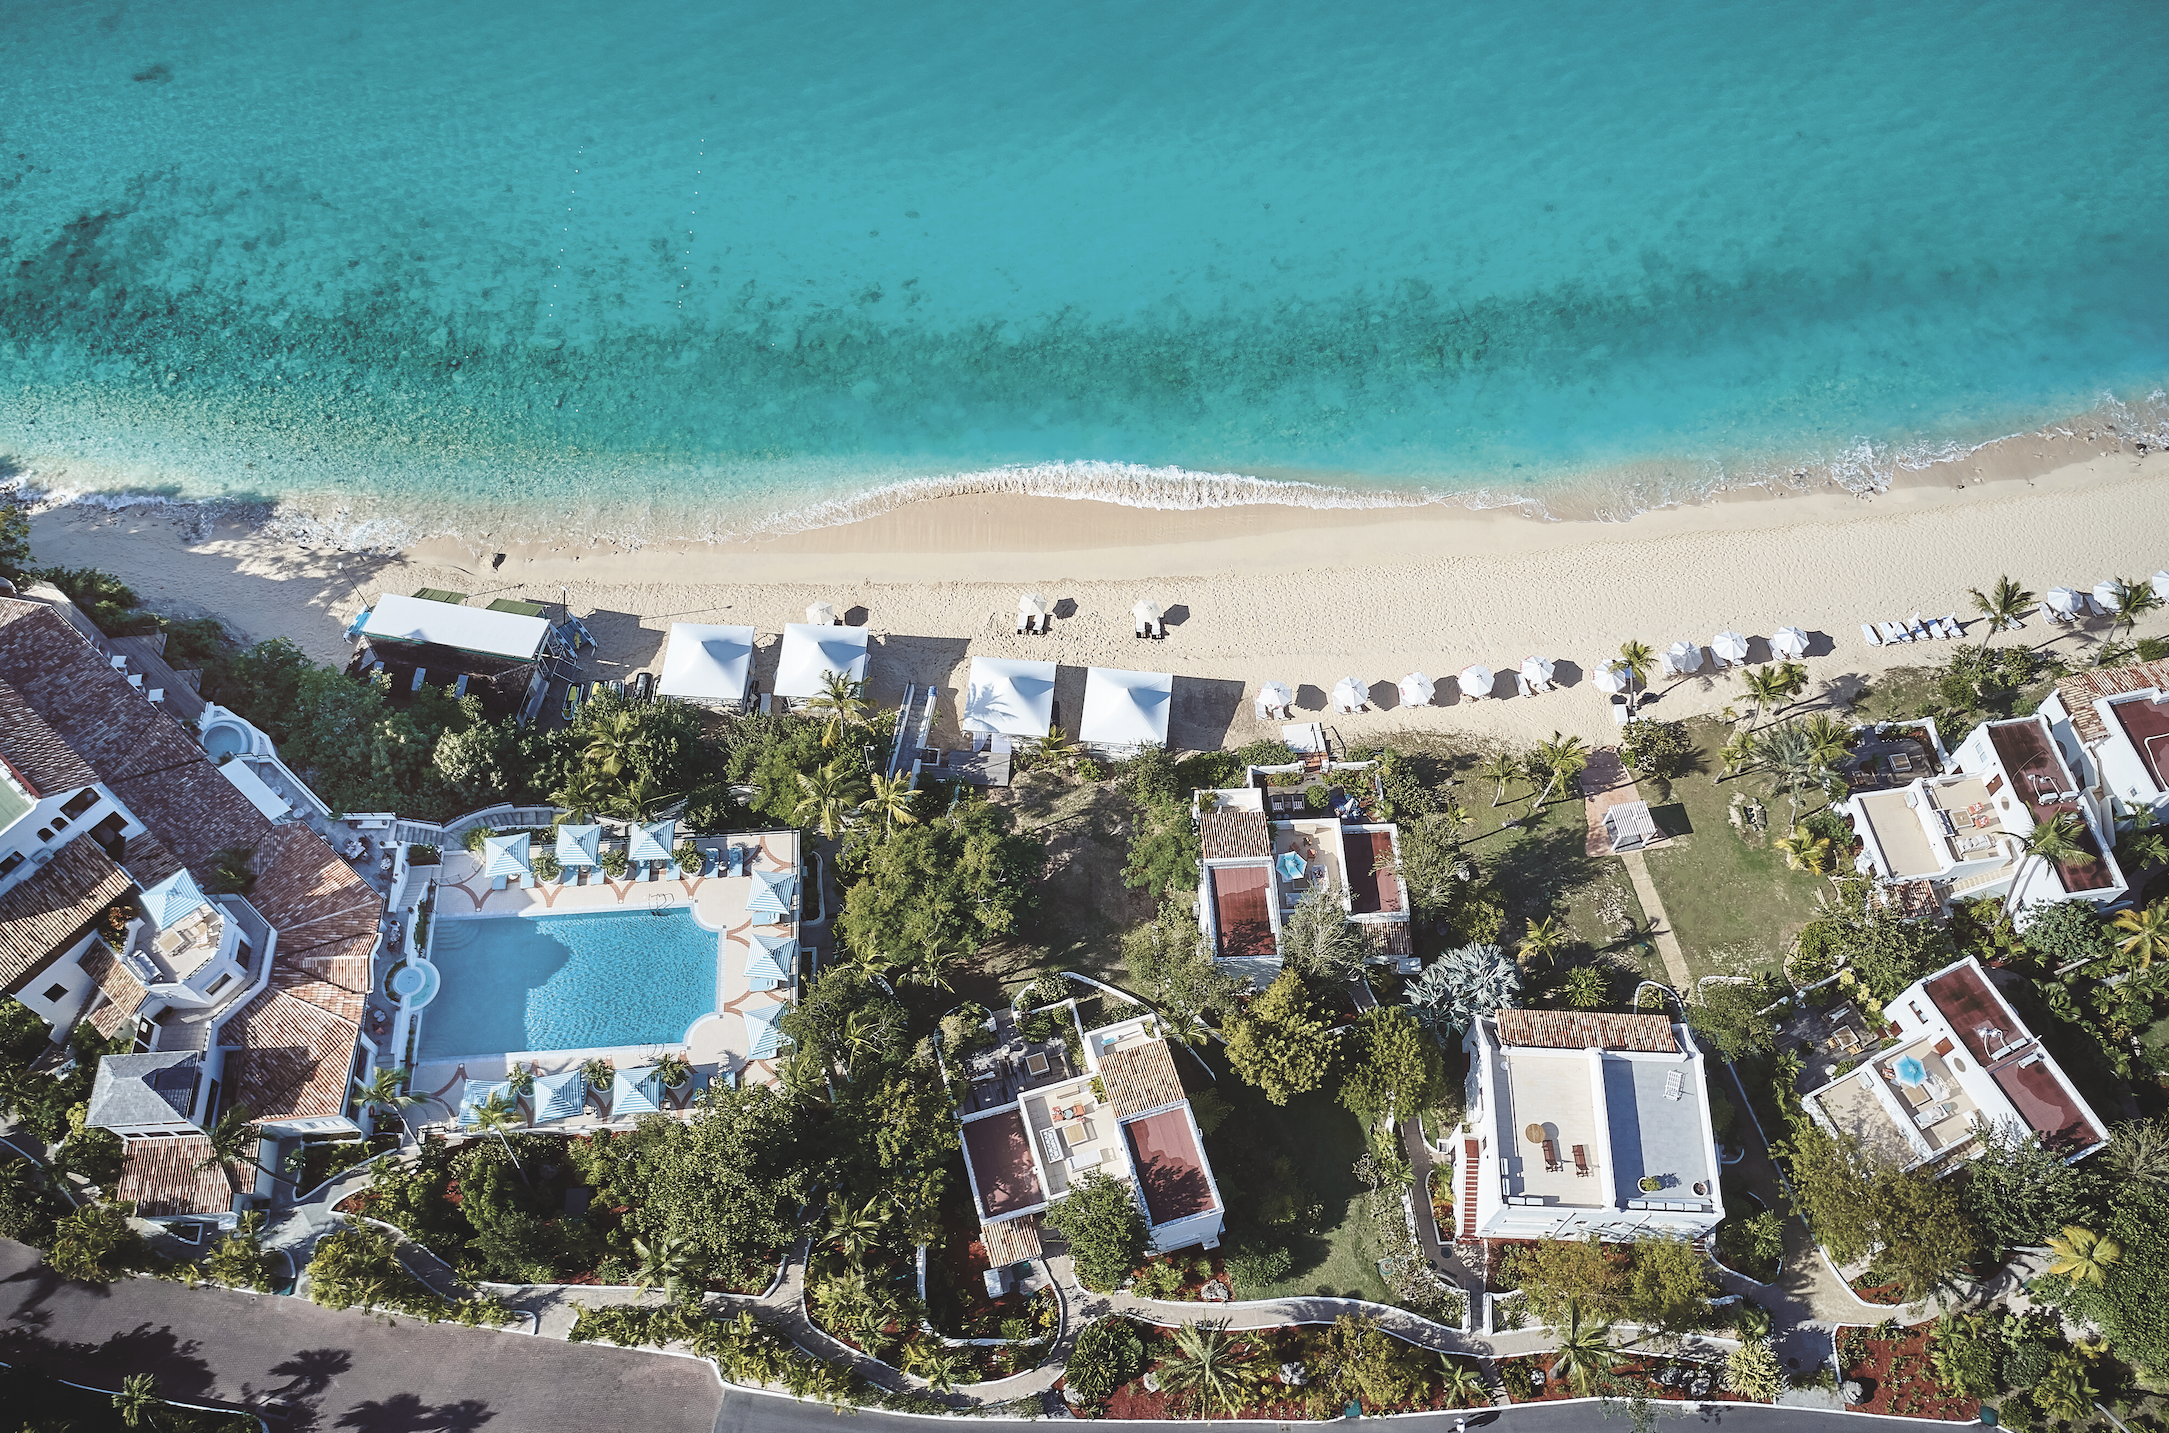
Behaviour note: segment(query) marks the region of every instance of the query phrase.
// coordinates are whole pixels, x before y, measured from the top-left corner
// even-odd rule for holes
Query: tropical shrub
[[[1080,1283],[1091,1292],[1108,1293],[1118,1289],[1142,1261],[1146,1243],[1146,1225],[1128,1186],[1100,1171],[1092,1169],[1071,1184],[1067,1195],[1048,1209],[1043,1220],[1067,1239]]]
[[[1135,1326],[1121,1317],[1103,1317],[1087,1325],[1079,1334],[1066,1367],[1064,1382],[1088,1404],[1099,1404],[1144,1371],[1146,1362],[1144,1346]]]

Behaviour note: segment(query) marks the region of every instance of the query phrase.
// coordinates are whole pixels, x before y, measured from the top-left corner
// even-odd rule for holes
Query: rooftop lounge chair
[[[1577,1177],[1586,1177],[1590,1175],[1591,1169],[1587,1154],[1586,1146],[1582,1144],[1576,1144],[1571,1147]]]

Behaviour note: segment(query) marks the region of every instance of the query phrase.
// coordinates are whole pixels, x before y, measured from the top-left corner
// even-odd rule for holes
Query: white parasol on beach
[[[1532,689],[1547,689],[1554,680],[1555,664],[1548,659],[1534,654],[1525,658],[1519,670],[1520,679]]]
[[[1142,599],[1133,605],[1133,617],[1137,623],[1147,625],[1159,622],[1163,616],[1163,609],[1159,603],[1146,599]]]
[[[1732,630],[1717,633],[1710,643],[1711,651],[1720,663],[1735,664],[1746,662],[1748,653],[1748,638]]]
[[[2058,586],[2049,589],[2043,597],[2044,604],[2053,611],[2066,616],[2076,615],[2080,608],[2082,599],[2079,593],[2070,588]]]
[[[1699,644],[1683,641],[1676,642],[1666,649],[1663,659],[1668,670],[1679,675],[1686,675],[1699,671],[1702,665],[1702,653]]]
[[[1045,621],[1050,616],[1050,607],[1046,598],[1037,592],[1026,594],[1020,597],[1018,603],[1019,616],[1039,622]]]
[[[1346,713],[1362,711],[1368,703],[1368,687],[1353,676],[1342,678],[1336,685],[1333,692],[1333,701],[1336,711]]]
[[[1461,692],[1470,699],[1481,699],[1490,697],[1496,676],[1490,669],[1479,664],[1472,664],[1461,671],[1457,679],[1457,684]]]
[[[837,618],[834,605],[826,601],[817,601],[810,604],[806,610],[806,621],[808,625],[821,626],[835,625]]]
[[[2156,571],[2151,580],[2152,585],[2156,594],[2165,601],[2169,601],[2169,568]]]
[[[1258,697],[1258,701],[1269,708],[1282,709],[1293,707],[1294,693],[1287,683],[1277,680],[1268,680],[1261,685]]]
[[[1770,640],[1773,655],[1784,660],[1795,660],[1805,657],[1809,641],[1803,630],[1796,627],[1788,626],[1779,628]]]
[[[1419,670],[1404,676],[1397,685],[1402,706],[1422,706],[1431,703],[1436,691],[1435,683]]]
[[[2115,613],[2123,591],[2122,584],[2113,580],[2105,580],[2096,584],[2092,594],[2095,601],[2104,613]]]
[[[1616,695],[1626,690],[1630,679],[1622,664],[1615,661],[1607,661],[1600,664],[1592,678],[1593,685],[1601,692],[1611,695]]]

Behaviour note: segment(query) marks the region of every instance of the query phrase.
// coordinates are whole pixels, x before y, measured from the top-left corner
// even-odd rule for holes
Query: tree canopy
[[[1014,934],[1022,917],[1037,904],[1036,883],[1045,862],[1045,847],[1037,836],[1014,833],[1008,808],[968,799],[947,815],[917,824],[880,827],[869,821],[856,829],[837,861],[838,876],[848,883],[838,931],[853,952],[900,962],[925,949],[969,953]]]
[[[1286,969],[1242,1014],[1228,1022],[1226,1044],[1228,1059],[1234,1071],[1276,1105],[1285,1105],[1291,1096],[1320,1088],[1329,1076],[1341,1045],[1341,1033],[1329,1016],[1317,1009],[1300,974]]]
[[[1428,1038],[1405,1006],[1381,1006],[1365,1012],[1356,1022],[1348,1048],[1340,1094],[1341,1103],[1368,1123],[1390,1115],[1405,1119],[1427,1107],[1443,1081],[1443,1061],[1436,1042]]]
[[[1098,1170],[1090,1170],[1069,1184],[1069,1192],[1046,1211],[1043,1221],[1067,1239],[1079,1282],[1088,1290],[1100,1293],[1113,1292],[1131,1275],[1145,1255],[1147,1227],[1128,1185]]]

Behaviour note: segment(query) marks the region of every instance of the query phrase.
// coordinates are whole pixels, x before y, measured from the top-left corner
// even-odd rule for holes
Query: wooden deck
[[[955,779],[983,787],[1005,787],[1010,784],[1012,771],[1011,755],[1007,753],[946,751],[939,766],[924,769],[923,774],[939,779]]]

